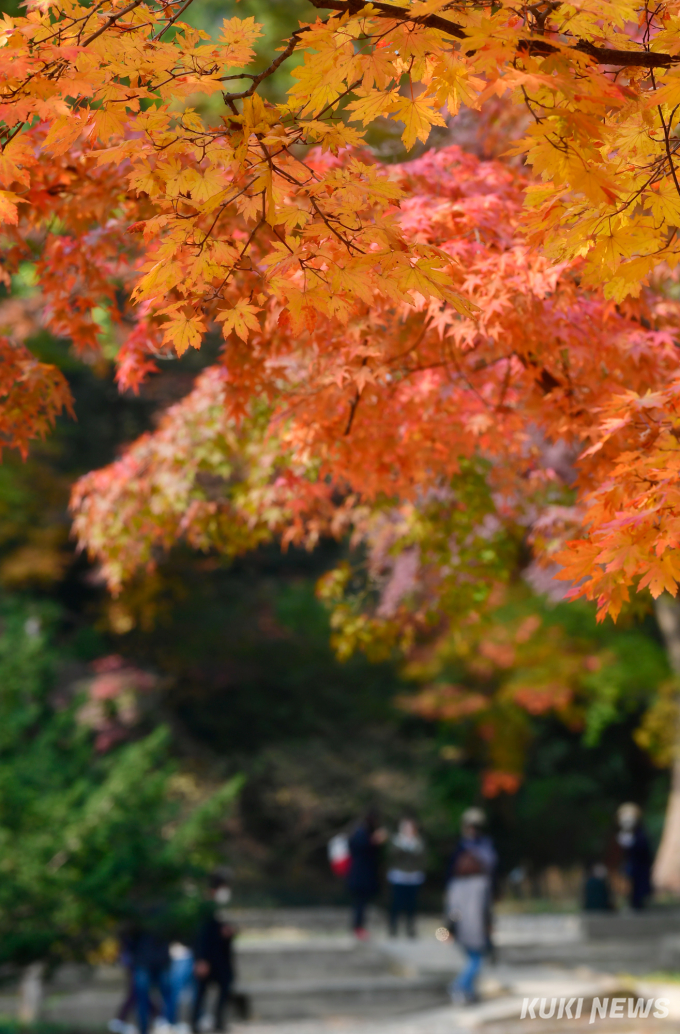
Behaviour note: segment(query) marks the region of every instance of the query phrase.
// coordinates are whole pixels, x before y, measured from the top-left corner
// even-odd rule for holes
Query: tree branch
[[[134,1],[118,12],[113,14],[104,22],[100,28],[90,35],[80,46],[86,47],[106,31],[120,18],[140,6],[143,0],[132,0]]]
[[[284,51],[262,72],[255,76],[252,76],[252,83],[248,90],[238,93],[225,95],[225,100],[228,99],[232,100],[244,98],[252,95],[260,83],[275,72],[281,64],[291,56],[299,40],[299,36],[306,31],[308,31],[306,27],[302,27],[293,32]],[[233,76],[224,76],[223,80],[235,78]]]
[[[185,0],[185,2],[179,9],[174,16],[171,17],[163,28],[158,33],[151,37],[151,41],[156,41],[161,38],[168,29],[172,26],[191,4],[194,0]]]
[[[644,67],[649,68],[666,67],[680,62],[680,56],[644,51],[618,50],[606,47],[599,47],[589,41],[581,40],[574,44],[569,44],[558,47],[542,39],[527,38],[520,41],[519,48],[522,52],[537,56],[545,56],[565,50],[570,50],[585,54],[601,64],[625,67]],[[456,39],[465,40],[467,36],[463,27],[438,15],[428,15],[414,18],[407,8],[395,6],[375,0],[371,0],[371,17],[386,18],[397,21],[407,21],[439,30]],[[367,5],[363,0],[308,0],[315,9],[329,9],[354,16],[361,13]]]

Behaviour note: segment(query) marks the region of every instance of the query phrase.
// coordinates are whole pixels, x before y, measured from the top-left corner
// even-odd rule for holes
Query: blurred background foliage
[[[169,363],[138,397],[119,394],[105,365],[92,367],[71,360],[66,345],[37,331],[29,340],[39,354],[59,363],[73,386],[77,420],[61,419],[53,437],[35,447],[26,463],[6,452],[0,471],[0,589],[5,610],[3,636],[35,614],[45,629],[30,648],[42,658],[39,677],[47,700],[57,684],[74,700],[97,674],[97,662],[115,655],[140,672],[153,673],[154,688],[141,694],[138,719],[126,726],[110,751],[96,749],[102,729],[82,726],[67,709],[70,732],[60,748],[95,789],[110,764],[134,764],[126,749],[152,742],[165,761],[146,761],[161,829],[169,777],[150,777],[166,764],[187,775],[199,796],[241,774],[244,782],[236,803],[221,816],[213,857],[235,866],[241,903],[343,901],[343,889],[327,871],[326,840],[373,803],[392,824],[405,808],[421,815],[430,846],[431,903],[438,906],[441,877],[463,807],[481,801],[489,810],[505,873],[520,863],[535,872],[548,865],[569,865],[603,854],[612,835],[615,807],[627,797],[644,803],[653,832],[659,831],[667,784],[657,711],[670,673],[653,619],[598,625],[585,605],[551,604],[514,575],[483,621],[451,634],[440,631],[416,649],[406,665],[397,655],[373,664],[358,652],[341,663],[332,651],[329,613],[315,593],[317,579],[348,555],[345,544],[324,541],[314,553],[268,547],[231,562],[179,546],[151,574],[138,578],[113,600],[69,536],[68,492],[79,473],[108,462],[122,445],[150,426],[164,406],[184,393],[207,355],[197,354]],[[49,730],[68,720],[62,711],[48,709],[28,732],[32,751],[45,751],[45,765],[60,768]],[[453,687],[464,697],[481,697],[485,705],[468,714],[429,716],[427,698]],[[486,802],[481,791],[490,768],[522,775],[516,794],[496,787]],[[542,692],[563,683],[568,701],[562,711],[541,707]],[[20,736],[8,770],[19,779]],[[146,805],[130,809],[130,838]],[[44,865],[62,849],[57,837],[39,863]],[[489,735],[494,723],[502,726],[502,738]],[[0,784],[0,807],[10,782]],[[54,799],[55,816],[67,805]],[[150,831],[149,852],[159,850]]]
[[[4,596],[0,604],[0,963],[83,957],[97,947],[107,932],[115,933],[118,923],[134,921],[155,904],[167,912],[166,921],[178,929],[193,925],[198,899],[198,881],[221,857],[222,825],[241,784],[238,778],[213,787],[200,787],[173,759],[169,729],[133,706],[133,697],[153,688],[154,678],[114,657],[90,678],[72,681],[74,656],[66,644],[55,642],[62,610],[52,600]],[[134,738],[113,734],[121,724],[111,708],[125,701],[124,727],[136,726]]]
[[[312,554],[270,546],[232,562],[177,547],[152,574],[137,578],[116,600],[106,594],[98,574],[69,538],[68,496],[76,477],[113,459],[121,447],[152,426],[163,408],[188,392],[195,374],[215,356],[215,344],[161,365],[163,370],[137,395],[118,393],[108,362],[82,363],[40,328],[29,267],[0,298],[0,328],[25,340],[38,356],[59,365],[71,383],[77,420],[61,419],[49,440],[34,447],[27,462],[6,451],[0,469],[0,925],[3,957],[24,961],[58,952],[83,956],[93,947],[86,930],[118,921],[156,887],[192,912],[191,882],[218,860],[235,866],[238,904],[340,902],[344,891],[327,870],[326,842],[370,804],[392,825],[405,809],[420,815],[430,850],[429,904],[438,909],[444,868],[464,807],[481,802],[488,809],[504,875],[521,864],[530,874],[603,856],[613,836],[615,808],[626,798],[643,804],[652,836],[659,834],[668,786],[669,672],[656,625],[650,616],[597,626],[589,606],[549,603],[510,571],[509,584],[482,621],[451,633],[439,629],[404,662],[395,654],[373,664],[358,652],[341,662],[332,650],[329,612],[316,593],[317,580],[349,555],[346,543],[323,542]],[[195,26],[215,34],[223,17],[254,17],[265,25],[257,62],[265,68],[274,44],[312,14],[305,0],[242,0],[240,4],[195,0],[189,16]],[[387,124],[370,142],[385,160],[403,157]],[[280,100],[289,85],[290,65],[269,81],[270,99]],[[541,702],[556,686],[564,688],[564,707],[544,707]],[[492,770],[516,777],[513,785],[487,781]]]

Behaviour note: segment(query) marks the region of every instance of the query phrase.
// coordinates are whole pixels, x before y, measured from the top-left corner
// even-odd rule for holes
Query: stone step
[[[274,981],[240,985],[240,989],[248,996],[252,1018],[282,1020],[334,1016],[383,1016],[400,1014],[444,1004],[447,1000],[447,981],[437,976],[402,977],[391,975],[356,976],[321,980]]]
[[[381,975],[389,973],[393,968],[388,957],[371,945],[348,939],[346,941],[320,940],[298,944],[263,943],[259,944],[239,943],[236,953],[238,979],[246,983],[292,979],[313,979],[329,977]]]
[[[313,980],[305,979],[268,980],[260,982],[238,982],[235,990],[246,997],[249,1015],[254,1019],[281,1020],[350,1015],[393,1015],[444,1004],[447,1000],[446,990],[448,979],[438,976],[401,977],[389,974],[361,976],[357,975]],[[96,987],[60,994],[47,994],[41,1017],[46,1021],[70,1026],[75,1029],[103,1030],[120,1005],[121,993]],[[15,1016],[18,1002],[16,996],[0,996],[0,1014]],[[208,1012],[213,1004],[209,995]]]
[[[365,944],[351,940],[320,940],[298,944],[269,942],[241,944],[237,952],[237,979],[235,989],[244,999],[251,1017],[264,1020],[289,1020],[338,1016],[386,1016],[435,1007],[447,1002],[446,989],[453,972],[427,973],[407,972],[400,959],[395,958],[378,943]],[[69,1026],[75,1030],[103,1030],[111,1017],[115,1015],[125,994],[121,970],[114,967],[100,967],[95,970],[73,966],[63,968],[46,987],[42,1017],[45,1021]],[[0,1014],[15,1016],[18,1002],[16,995],[5,994],[0,997]],[[210,995],[207,1009],[211,1011]]]
[[[628,912],[610,913],[583,913],[581,919],[585,937],[589,940],[608,940],[621,939],[656,938],[675,933],[680,929],[680,910],[673,908],[654,908],[638,913]]]
[[[585,966],[604,972],[648,973],[657,969],[668,968],[663,964],[669,953],[664,951],[663,939],[642,938],[622,939],[577,943],[530,945],[506,945],[499,948],[496,953],[497,960],[502,963],[525,966],[545,964],[555,964],[574,967]]]

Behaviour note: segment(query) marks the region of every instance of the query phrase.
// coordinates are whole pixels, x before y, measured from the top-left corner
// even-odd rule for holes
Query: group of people
[[[418,891],[425,879],[425,846],[414,817],[403,817],[393,837],[379,823],[377,814],[370,810],[349,837],[349,865],[346,881],[352,900],[352,928],[359,939],[367,939],[366,908],[379,892],[382,852],[387,849],[387,880],[390,889],[389,912],[389,929],[392,936],[397,935],[400,919],[404,917],[407,935],[415,938]],[[497,858],[492,841],[484,832],[485,814],[478,808],[468,808],[462,816],[460,837],[449,863],[445,893],[446,911],[450,933],[467,954],[467,964],[451,986],[451,997],[456,1002],[469,1002],[476,997],[475,983],[485,953],[490,947],[492,884]]]
[[[208,907],[193,947],[169,939],[162,931],[162,926],[150,916],[129,925],[122,934],[120,960],[129,976],[127,994],[116,1017],[109,1022],[109,1030],[115,1034],[131,1034],[135,1029],[129,1018],[136,1012],[138,1034],[147,1034],[153,1018],[159,1026],[178,1028],[181,1001],[186,997],[191,997],[190,1027],[192,1031],[200,1030],[207,992],[212,983],[218,988],[215,1030],[227,1030],[228,1008],[234,977],[233,942],[236,931],[224,909],[231,897],[230,878],[225,872],[218,871],[211,876],[208,883]]]
[[[401,916],[405,919],[407,935],[415,938],[418,891],[425,880],[425,845],[413,817],[403,817],[393,836],[379,823],[376,811],[369,811],[348,838],[349,860],[346,881],[352,900],[352,927],[358,939],[366,939],[366,909],[379,892],[383,855],[387,855],[387,881],[389,885],[389,928],[391,936],[396,936]],[[485,830],[486,819],[482,809],[471,807],[462,814],[461,833],[448,865],[444,901],[448,933],[467,954],[466,965],[450,987],[451,999],[459,1005],[476,1000],[476,982],[484,957],[491,949],[492,894],[498,854]],[[643,909],[651,893],[652,852],[644,827],[640,807],[626,802],[617,811],[618,829],[609,866],[599,861],[591,865],[584,886],[584,907],[589,910],[606,910],[614,907],[608,871],[619,870],[628,880],[630,907],[635,910]]]
[[[383,844],[387,847],[388,863],[387,879],[391,889],[389,916],[390,932],[396,935],[400,917],[404,916],[408,933],[412,938],[416,936],[415,924],[418,890],[425,879],[425,847],[413,817],[402,817],[396,834],[391,838],[386,829],[379,825],[377,813],[370,809],[349,838],[349,866],[346,883],[352,899],[352,927],[359,940],[368,937],[365,921],[367,907],[380,890],[380,874]]]
[[[218,987],[215,1030],[225,1031],[234,978],[233,940],[237,932],[225,910],[231,898],[230,876],[218,870],[209,879],[207,909],[193,947],[168,939],[152,921],[133,923],[121,937],[121,959],[129,978],[128,992],[117,1016],[108,1025],[112,1034],[133,1034],[129,1018],[135,1009],[139,1034],[147,1034],[153,1017],[164,1026],[178,1027],[181,1000],[191,998],[190,1029],[200,1031],[208,989],[212,983]],[[415,937],[418,892],[425,879],[425,845],[413,816],[403,816],[393,836],[380,824],[376,811],[370,810],[349,837],[346,881],[352,900],[352,927],[359,940],[367,938],[366,909],[379,892],[383,857],[386,853],[389,899],[389,932],[395,937],[403,918],[408,937]],[[463,812],[459,838],[448,865],[445,892],[445,910],[448,933],[467,954],[466,964],[449,989],[453,1001],[461,1005],[476,1000],[476,983],[484,955],[491,949],[492,889],[498,858],[492,841],[485,831],[486,819],[482,809],[472,807]],[[623,869],[629,879],[631,907],[642,908],[651,890],[651,852],[638,806],[627,803],[619,808],[617,844],[623,856]],[[592,866],[585,885],[584,906],[590,909],[606,909],[612,907],[606,866],[598,862]]]

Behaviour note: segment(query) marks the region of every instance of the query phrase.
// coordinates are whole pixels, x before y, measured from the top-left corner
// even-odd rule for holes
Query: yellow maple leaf
[[[433,125],[445,127],[446,123],[440,112],[434,106],[435,100],[422,95],[413,99],[409,98],[400,98],[396,114],[405,124],[402,140],[406,149],[410,151],[418,139],[425,143]]]
[[[354,113],[349,121],[361,121],[365,126],[380,116],[387,115],[397,107],[399,102],[398,90],[385,91],[377,89],[367,90],[357,90],[358,99],[347,105],[347,110]]]
[[[232,67],[239,67],[250,63],[254,55],[253,45],[257,39],[263,35],[262,24],[255,22],[254,16],[243,19],[233,18],[223,20],[221,33],[218,40],[225,46],[221,51],[221,56],[225,65]]]
[[[21,134],[14,137],[5,145],[4,149],[0,154],[0,183],[7,186],[16,180],[26,185],[31,181],[25,167],[36,164],[36,159],[30,140],[26,135]]]
[[[573,189],[582,193],[591,201],[595,203],[606,202],[613,205],[619,200],[615,182],[611,179],[600,169],[594,167],[592,163],[578,156],[569,161],[569,181]]]
[[[261,329],[257,316],[259,309],[242,299],[236,303],[233,309],[223,310],[215,317],[217,322],[222,322],[223,335],[226,339],[233,330],[239,338],[245,342],[248,338],[250,330]]]
[[[163,327],[165,343],[173,344],[178,355],[181,356],[189,347],[200,348],[205,328],[204,320],[198,315],[187,316],[182,313],[178,313]]]
[[[83,124],[75,115],[71,114],[54,120],[42,145],[43,149],[55,155],[65,154],[83,130]]]
[[[669,177],[659,185],[658,190],[651,190],[646,197],[646,207],[651,210],[655,219],[663,221],[673,226],[680,226],[680,195],[672,177]]]
[[[486,85],[482,79],[470,75],[468,67],[462,61],[454,59],[440,62],[435,69],[431,88],[436,95],[437,103],[442,106],[446,104],[451,115],[456,115],[462,103],[473,109],[480,106],[479,95]]]
[[[382,91],[397,76],[394,64],[394,55],[390,49],[378,48],[373,48],[369,53],[360,55],[360,67],[363,71],[362,87],[367,92],[375,85]]]
[[[124,110],[119,112],[114,109],[106,107],[98,110],[94,112],[94,119],[95,135],[103,142],[107,142],[112,136],[120,134],[124,131],[126,127],[125,114]]]
[[[676,69],[667,74],[663,85],[655,91],[651,91],[648,95],[648,102],[650,106],[654,106],[666,104],[674,108],[680,101],[680,75]]]

